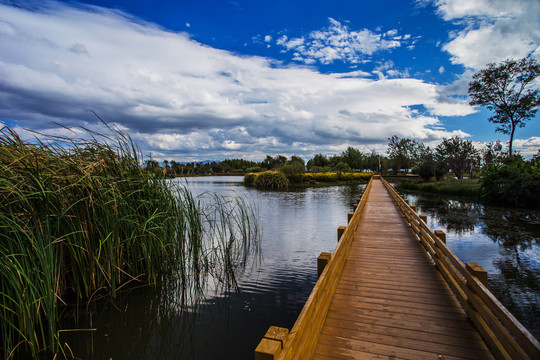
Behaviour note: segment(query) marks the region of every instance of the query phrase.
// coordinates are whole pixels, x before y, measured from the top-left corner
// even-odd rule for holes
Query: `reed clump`
[[[252,174],[246,174],[244,178],[245,184],[252,184],[256,187],[262,189],[286,189],[289,185],[289,181],[286,175],[279,171],[266,171],[261,173],[257,173],[253,180]]]
[[[20,350],[36,358],[45,351],[55,353],[67,351],[61,344],[61,332],[57,327],[57,305],[81,305],[102,296],[114,296],[124,286],[132,282],[155,283],[173,274],[186,284],[192,282],[193,274],[215,271],[215,275],[234,276],[234,270],[254,250],[258,229],[253,223],[255,214],[247,203],[233,203],[217,198],[212,212],[206,214],[199,200],[183,187],[175,186],[143,168],[138,149],[129,136],[109,127],[113,135],[108,137],[84,130],[84,138],[51,137],[31,142],[23,141],[14,130],[4,127],[0,132],[0,321],[3,338],[0,345],[5,358],[13,358]]]

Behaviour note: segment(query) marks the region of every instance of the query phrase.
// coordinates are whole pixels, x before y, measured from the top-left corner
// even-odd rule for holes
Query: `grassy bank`
[[[176,187],[141,168],[140,152],[128,136],[111,128],[114,137],[106,137],[86,131],[84,139],[49,137],[40,142],[30,143],[24,141],[12,130],[3,127],[0,134],[0,302],[0,322],[3,338],[0,344],[5,358],[14,358],[21,351],[36,357],[44,352],[57,353],[67,351],[68,346],[61,346],[61,332],[57,327],[57,305],[81,305],[100,296],[114,297],[121,288],[132,282],[154,283],[172,274],[189,283],[194,272],[215,272],[217,276],[229,276],[245,254],[256,248],[257,226],[253,222],[254,214],[248,204],[217,198],[204,206],[183,187]]]
[[[461,180],[447,180],[432,182],[418,182],[402,181],[397,185],[397,189],[401,191],[418,191],[441,194],[457,196],[465,196],[477,199],[480,198],[480,181],[477,179],[465,179]]]

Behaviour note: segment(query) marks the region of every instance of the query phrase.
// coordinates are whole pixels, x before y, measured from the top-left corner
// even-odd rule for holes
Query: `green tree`
[[[316,154],[312,160],[313,160],[313,166],[315,166],[324,167],[329,165],[329,162],[326,156],[322,154]]]
[[[340,161],[342,162],[337,163],[332,169],[338,172],[351,172],[352,170],[346,162]]]
[[[498,125],[495,131],[510,135],[508,155],[512,156],[512,146],[516,127],[525,127],[525,122],[534,117],[540,103],[540,90],[534,88],[534,81],[540,74],[540,64],[530,56],[519,60],[508,59],[499,64],[491,63],[486,67],[473,75],[473,80],[469,85],[468,93],[470,98],[470,105],[480,105],[496,113],[487,120]]]
[[[364,160],[364,156],[361,151],[357,149],[352,147],[348,147],[347,150],[342,153],[342,158],[344,162],[348,164],[348,166],[352,169],[361,169],[363,168]]]
[[[531,164],[536,166],[540,165],[540,149],[538,149],[538,152],[534,155],[532,157],[530,163],[531,161]]]
[[[531,161],[525,161],[519,156],[505,158],[502,164],[489,164],[483,169],[481,181],[482,195],[485,201],[518,207],[540,207],[540,193],[538,190],[540,187],[540,167]]]
[[[437,153],[434,152],[429,146],[421,151],[420,159],[418,165],[417,170],[420,177],[427,181],[432,177],[436,180],[441,179],[443,175],[447,173],[447,168],[445,163]]]
[[[380,164],[382,167],[381,160],[381,155],[377,154],[374,150],[366,157],[366,168],[370,170],[375,172],[382,171],[379,166]]]
[[[348,166],[344,161],[341,155],[332,155],[328,160],[328,165],[332,170],[333,171],[342,171],[341,168],[344,168],[343,164],[347,165],[348,168]],[[338,166],[341,162],[342,164]]]
[[[472,172],[473,169],[479,165],[480,160],[479,151],[473,146],[472,141],[461,139],[457,136],[449,139],[443,139],[443,141],[436,149],[437,156],[443,161],[458,179],[462,179],[464,174],[467,172]]]
[[[305,168],[305,162],[301,157],[293,155],[287,162],[287,165],[300,165]]]
[[[312,160],[311,158],[307,163],[307,169],[310,171],[318,171],[319,169],[323,169],[329,166],[329,162],[328,158],[324,155],[320,153],[314,156]]]
[[[495,143],[491,142],[487,144],[485,148],[482,151],[482,158],[484,165],[491,164],[497,164],[501,162],[503,158],[503,147],[499,140],[495,142]]]
[[[163,175],[163,173],[162,169],[159,165],[159,163],[158,161],[151,158],[150,159],[145,161],[144,163],[144,167],[147,172],[152,173],[159,176]]]
[[[278,169],[287,176],[288,180],[292,183],[300,183],[303,179],[302,175],[304,174],[306,169],[304,160],[300,157],[293,155],[286,163]]]
[[[287,160],[286,156],[278,155],[273,158],[271,156],[267,155],[266,159],[261,163],[261,167],[262,167],[269,170],[273,170],[278,168],[286,164]]]
[[[425,145],[412,139],[406,138],[401,139],[395,135],[387,139],[389,140],[387,152],[395,171],[399,171],[401,169],[411,169],[419,159],[421,152]]]

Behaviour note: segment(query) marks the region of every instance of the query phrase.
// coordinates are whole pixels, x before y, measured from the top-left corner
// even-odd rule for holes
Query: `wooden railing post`
[[[348,215],[348,223],[350,222],[354,214],[354,212],[348,212],[347,217]]]
[[[327,265],[331,257],[331,253],[327,252],[321,252],[318,258],[317,259],[317,269],[318,276],[319,278],[324,269]]]
[[[255,360],[275,360],[279,355],[281,351],[289,333],[289,329],[273,326],[271,326],[266,333],[264,337],[259,344],[255,350]]]
[[[444,243],[446,243],[446,235],[444,231],[440,230],[434,230],[435,235]]]
[[[410,205],[410,206],[414,213],[415,211],[416,213],[416,206],[414,205]]]
[[[425,223],[427,224],[427,215],[423,214],[419,214],[420,219]]]
[[[346,229],[346,226],[339,226],[337,229],[337,241],[339,242],[344,233]]]
[[[488,279],[487,272],[480,264],[472,262],[468,262],[467,264],[466,262],[466,269],[474,276],[487,288],[488,288]]]

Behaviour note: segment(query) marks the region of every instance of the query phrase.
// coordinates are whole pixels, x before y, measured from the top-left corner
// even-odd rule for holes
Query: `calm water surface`
[[[238,290],[208,292],[207,296],[197,308],[186,311],[180,305],[180,291],[173,285],[164,285],[155,289],[147,287],[131,291],[113,304],[97,307],[71,327],[96,328],[96,331],[73,333],[68,337],[73,353],[84,359],[252,359],[254,349],[270,325],[291,328],[316,281],[316,257],[323,251],[332,251],[336,245],[337,227],[346,224],[346,218],[363,185],[312,188],[295,191],[260,191],[242,186],[242,177],[204,177],[188,179],[187,186],[194,194],[213,193],[231,197],[243,196],[258,207],[260,221],[262,225],[262,258],[252,264],[238,276]],[[448,246],[465,262],[479,262],[489,273],[490,289],[536,336],[540,335],[539,314],[540,248],[540,220],[537,214],[481,206],[475,203],[452,200],[447,198],[406,194],[411,204],[416,204],[419,211],[428,215],[428,223],[432,228],[446,230]],[[220,285],[209,285],[210,289]]]

